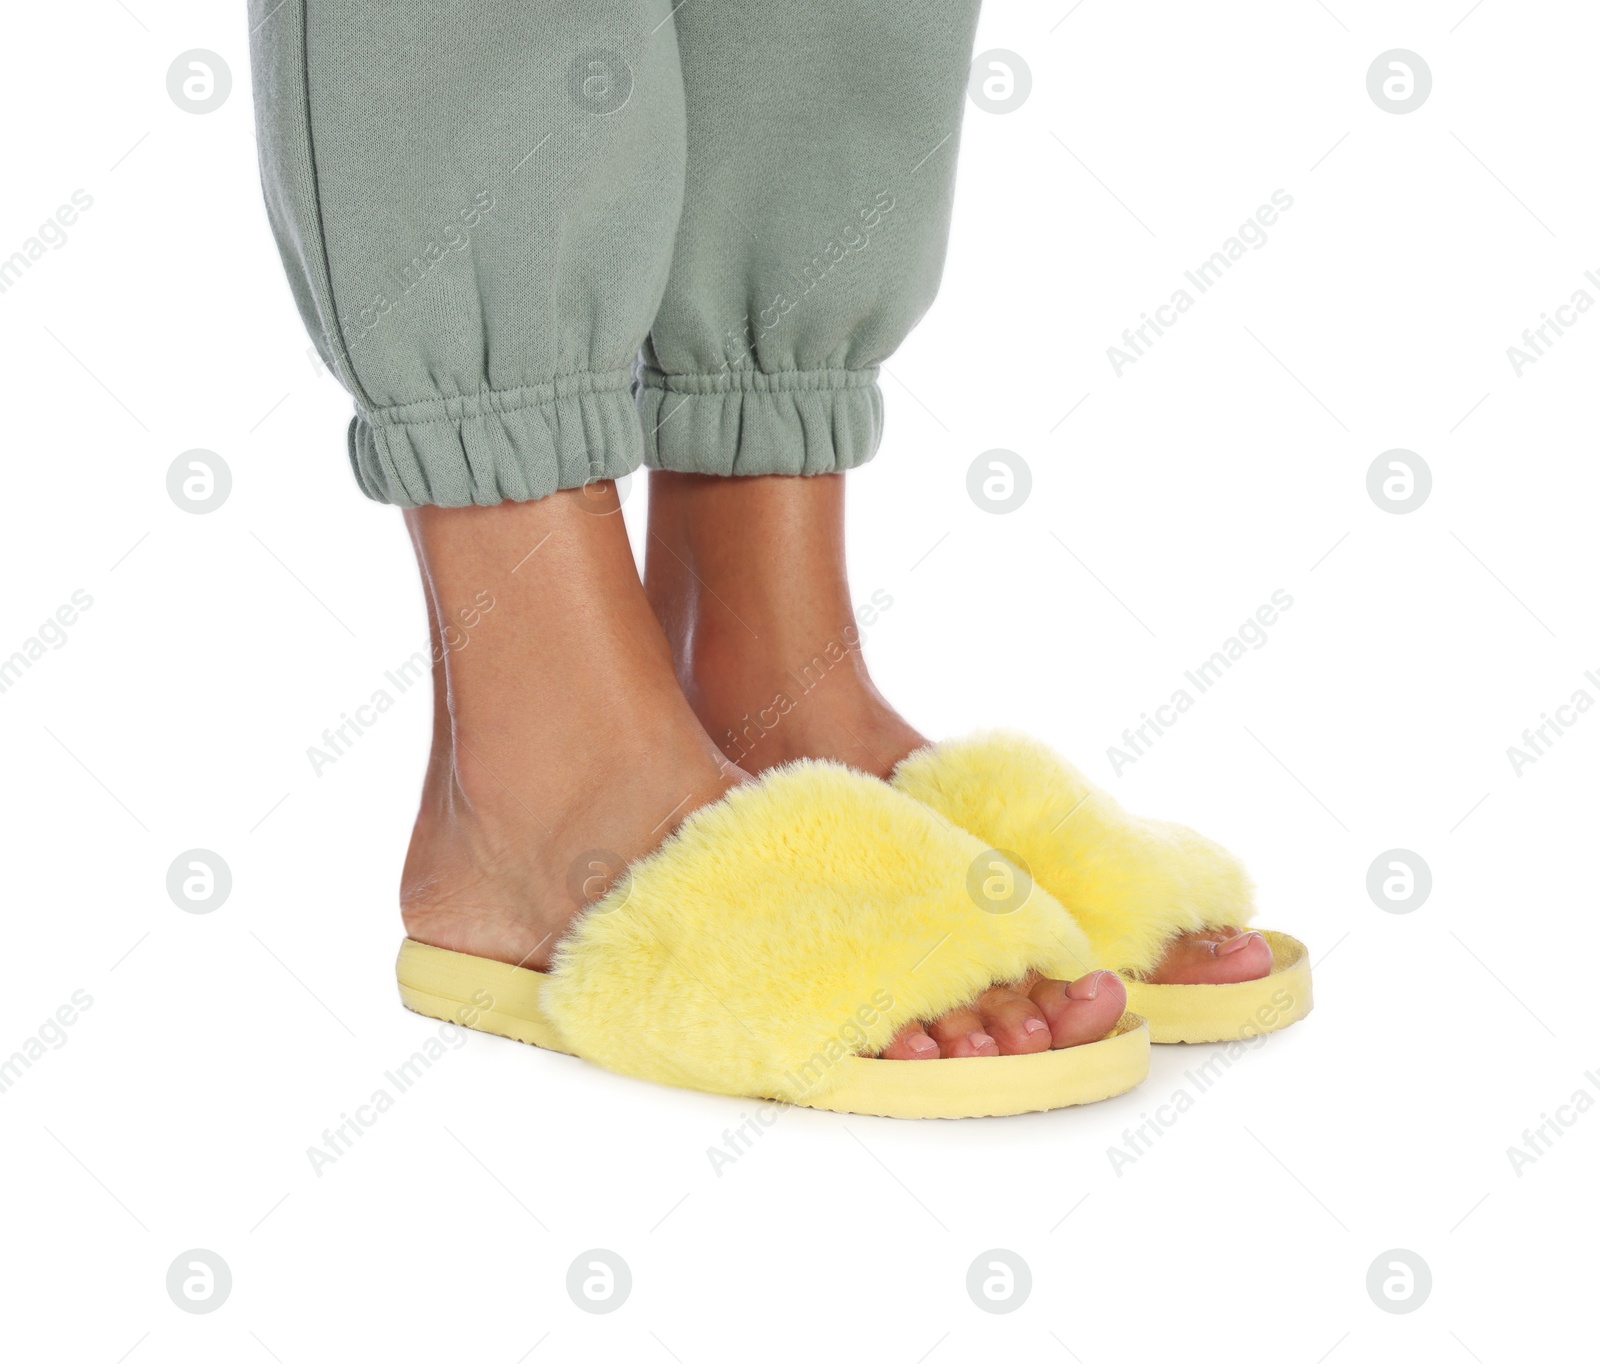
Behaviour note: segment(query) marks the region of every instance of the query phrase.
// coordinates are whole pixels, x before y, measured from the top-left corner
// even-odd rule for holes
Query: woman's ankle
[[[448,762],[432,763],[406,857],[401,886],[401,911],[408,936],[429,944],[543,969],[571,921],[605,895],[624,867],[651,853],[695,810],[715,801],[745,777],[715,751],[684,708],[684,724],[646,726],[634,742],[609,749],[575,744],[558,756],[546,745],[542,764],[508,764],[503,773],[491,769],[469,741],[460,742]]]
[[[429,600],[437,688],[434,748],[402,879],[402,912],[409,935],[434,945],[542,968],[571,920],[605,891],[604,868],[616,870],[651,851],[693,810],[716,799],[740,778],[707,739],[675,682],[669,650],[641,589],[620,515],[595,516],[593,499],[560,492],[542,502],[450,511],[427,507],[408,514]],[[450,629],[462,601],[475,603],[471,630]]]
[[[677,677],[701,724],[729,759],[752,772],[804,757],[833,759],[881,776],[926,741],[878,692],[868,673],[846,571],[842,475],[720,478],[652,472],[646,593],[671,645]]]
[[[860,658],[858,645],[825,642],[817,647],[768,635],[757,641],[726,636],[719,640],[696,639],[679,660],[679,679],[701,725],[728,760],[748,772],[759,772],[802,758],[831,759],[881,777],[927,741],[877,692]]]

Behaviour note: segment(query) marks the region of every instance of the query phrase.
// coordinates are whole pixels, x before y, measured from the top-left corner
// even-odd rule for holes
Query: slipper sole
[[[1093,1102],[1121,1094],[1137,1086],[1148,1075],[1151,1032],[1139,1015],[1126,1012],[1109,1034],[1098,1042],[1028,1055],[898,1062],[847,1055],[835,1063],[841,1073],[825,1095],[793,1101],[802,1106],[837,1112],[898,1118],[953,1118],[1014,1115]],[[577,1054],[565,1043],[540,1002],[547,974],[405,939],[396,966],[402,1003],[416,1013],[566,1054]]]
[[[1286,1027],[1304,1018],[1313,1008],[1311,969],[1307,947],[1292,936],[1271,930],[1259,930],[1272,950],[1272,972],[1260,979],[1228,984],[1155,984],[1124,977],[1128,1007],[1147,1018],[1151,1041],[1157,1044],[1245,1041]]]

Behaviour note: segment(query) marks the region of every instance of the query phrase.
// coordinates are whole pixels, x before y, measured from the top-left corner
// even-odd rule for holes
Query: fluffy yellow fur
[[[1226,925],[1242,926],[1253,916],[1253,887],[1242,866],[1229,852],[1185,826],[1136,817],[1043,744],[1024,736],[996,731],[922,750],[898,765],[892,783],[998,850],[1017,855],[1037,881],[1062,903],[1090,937],[1094,965],[1141,976],[1158,964],[1167,941],[1176,933]]]
[[[1004,915],[984,912],[968,890],[969,871],[985,845],[884,783],[836,764],[805,762],[775,771],[691,816],[661,849],[632,867],[630,877],[582,918],[560,948],[544,997],[545,1009],[573,1051],[618,1072],[707,1091],[795,1100],[822,1096],[837,1082],[843,1057],[878,1052],[907,1021],[932,1018],[970,1001],[987,986],[1037,970],[1055,976],[1078,974],[1090,948],[1084,933],[1054,899],[1036,887],[1023,905]]]

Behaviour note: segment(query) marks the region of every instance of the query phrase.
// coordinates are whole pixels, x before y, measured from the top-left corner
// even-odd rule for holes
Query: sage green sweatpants
[[[250,0],[256,110],[265,201],[296,300],[322,357],[355,397],[349,454],[362,490],[380,502],[453,506],[531,499],[650,466],[706,474],[811,474],[851,469],[873,455],[883,426],[877,370],[932,302],[941,272],[977,0],[449,0]]]

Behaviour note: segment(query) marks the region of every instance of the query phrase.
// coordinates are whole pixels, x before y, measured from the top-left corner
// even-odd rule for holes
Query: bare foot
[[[828,757],[885,779],[901,761],[930,742],[888,703],[869,678],[845,567],[844,476],[720,478],[652,471],[646,591],[667,634],[679,683],[703,726],[730,760],[753,773],[803,757]],[[1263,977],[1271,970],[1271,952],[1261,935],[1230,928],[1180,935],[1149,979],[1154,983],[1227,983]],[[950,1054],[963,1054],[961,1037],[931,1030]],[[1014,987],[1005,992],[1008,1005],[1020,991]]]
[[[659,846],[690,814],[750,777],[709,739],[677,684],[670,648],[640,586],[613,490],[594,485],[534,502],[465,509],[421,508],[406,513],[428,597],[435,692],[433,750],[402,879],[402,915],[408,935],[419,942],[542,970],[573,920],[605,893],[617,872]],[[1089,1042],[1106,1034],[1124,1011],[1123,985],[1100,971],[1072,984],[1036,979],[987,991],[969,1008],[904,1028],[884,1055],[893,1059],[1018,1054]]]

